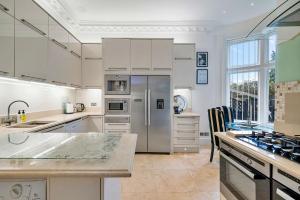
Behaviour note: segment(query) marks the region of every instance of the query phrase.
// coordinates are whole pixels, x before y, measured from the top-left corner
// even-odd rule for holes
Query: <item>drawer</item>
[[[195,137],[193,138],[197,138],[199,137],[198,130],[175,130],[174,132],[174,136],[177,137],[184,137],[191,138]]]
[[[105,123],[104,128],[106,130],[129,130],[130,128],[130,123]]]
[[[174,125],[174,129],[177,130],[191,130],[195,131],[199,130],[199,124],[195,122],[196,123],[175,123]]]
[[[129,134],[130,132],[130,130],[119,130],[113,129],[115,130],[105,130],[104,133],[113,134]]]
[[[175,124],[193,124],[198,123],[199,125],[200,117],[184,117],[176,116],[175,118],[174,116],[174,120]]]
[[[180,145],[198,145],[199,143],[198,138],[193,137],[189,138],[179,137],[175,137],[174,139],[174,143],[175,145],[179,144]]]

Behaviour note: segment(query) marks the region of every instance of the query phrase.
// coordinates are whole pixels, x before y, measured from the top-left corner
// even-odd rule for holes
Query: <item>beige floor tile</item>
[[[191,198],[190,194],[188,193],[180,193],[176,192],[178,193],[157,193],[157,200],[190,200]]]
[[[195,193],[190,193],[190,200],[220,200],[220,197],[219,192],[195,192],[197,193],[193,192]]]

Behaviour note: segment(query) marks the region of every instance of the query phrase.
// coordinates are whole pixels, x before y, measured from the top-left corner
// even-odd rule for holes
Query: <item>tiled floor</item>
[[[209,161],[210,149],[207,147],[200,149],[200,153],[184,154],[161,155],[145,154],[137,154],[135,157],[135,163],[132,177],[122,179],[122,200],[220,200],[219,187],[219,161],[218,152],[215,153],[214,161],[211,164]]]

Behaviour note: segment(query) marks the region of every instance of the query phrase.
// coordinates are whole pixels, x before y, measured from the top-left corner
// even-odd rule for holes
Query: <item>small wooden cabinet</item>
[[[199,150],[199,128],[200,118],[199,116],[191,115],[186,115],[182,114],[184,115],[176,115],[174,116],[173,139],[173,148],[174,152],[198,152]]]
[[[194,88],[195,82],[196,65],[195,54],[195,44],[175,44],[174,47],[174,56],[173,77],[173,84],[174,88],[190,88],[190,89]],[[184,75],[185,78],[183,78],[183,73]]]
[[[114,39],[106,38],[104,39],[103,40],[103,54],[104,68],[107,73],[118,74],[130,73],[130,39]]]
[[[1,10],[0,11],[0,61],[0,76],[14,76],[14,18],[5,12]],[[1,4],[3,2],[1,1],[0,1]]]
[[[83,88],[103,88],[104,82],[104,75],[102,55],[102,45],[100,44],[83,44],[82,47],[82,84]]]

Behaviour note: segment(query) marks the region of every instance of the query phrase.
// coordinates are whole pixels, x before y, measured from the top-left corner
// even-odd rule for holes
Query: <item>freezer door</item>
[[[148,76],[148,99],[149,103],[148,114],[148,152],[170,153],[171,149],[171,126],[170,103],[170,76]]]
[[[131,132],[134,133],[138,134],[136,150],[136,152],[147,152],[148,147],[147,142],[147,126],[148,122],[147,115],[147,108],[148,110],[147,103],[147,76],[131,76],[131,128]]]

